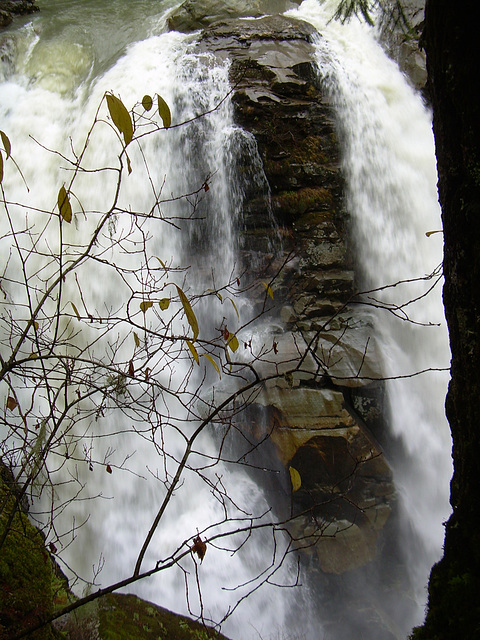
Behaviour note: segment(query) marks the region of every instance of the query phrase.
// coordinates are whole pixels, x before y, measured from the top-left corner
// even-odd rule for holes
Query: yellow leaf
[[[133,125],[131,117],[128,111],[122,101],[111,93],[107,93],[106,96],[107,104],[110,115],[115,125],[124,138],[125,145],[128,145],[131,141],[133,137]]]
[[[233,306],[236,312],[238,320],[239,318],[239,313],[236,305],[234,301],[230,298],[228,298]]]
[[[262,283],[266,289],[269,296],[273,299],[273,291],[271,287],[271,286],[264,282],[262,282]]]
[[[165,271],[167,271],[167,268],[165,264],[161,259],[156,256],[157,260],[158,260]]]
[[[201,356],[203,356],[209,360],[209,361],[213,366],[217,372],[220,378],[221,378],[221,373],[219,368],[217,364],[214,359],[210,355],[206,353],[202,353]]]
[[[140,340],[136,332],[133,333],[135,345],[138,348],[140,345]]]
[[[128,155],[129,154],[126,154],[127,166],[128,174],[130,175],[132,172],[132,168],[130,159]]]
[[[150,95],[146,94],[142,99],[142,105],[146,111],[150,111],[153,105],[153,101]]]
[[[143,313],[145,314],[147,310],[153,306],[153,302],[149,301],[142,301],[140,304],[140,308]]]
[[[160,115],[162,119],[164,128],[169,128],[171,125],[171,113],[169,108],[166,102],[161,96],[157,95],[158,109]]]
[[[9,139],[7,135],[2,131],[0,131],[0,135],[4,149],[6,156],[7,160],[10,157],[11,153],[11,144]]]
[[[80,320],[80,315],[74,303],[72,302],[70,303],[76,315],[78,320]]]
[[[223,302],[223,299],[221,294],[215,290],[213,289],[207,289],[207,292],[215,294],[218,299],[222,302]]]
[[[429,237],[434,234],[438,233],[442,233],[444,231],[442,230],[432,230],[434,231],[429,231],[424,234],[428,237]]]
[[[292,486],[292,491],[295,492],[300,489],[301,485],[301,478],[299,473],[296,469],[289,465],[289,469]]]
[[[181,288],[175,285],[187,318],[191,328],[192,328],[194,340],[196,340],[198,336],[199,330],[197,320],[190,303],[188,299],[184,293]]]
[[[68,195],[63,184],[59,191],[57,201],[59,212],[61,216],[66,223],[71,223],[72,217],[72,210]]]
[[[170,299],[168,298],[163,298],[159,301],[159,305],[161,310],[165,310],[169,308],[170,303]]]
[[[231,334],[228,343],[229,348],[234,352],[238,349],[239,345],[239,342],[235,334]]]
[[[199,358],[198,353],[195,347],[190,340],[186,340],[187,345],[193,357],[197,364],[199,364]]]

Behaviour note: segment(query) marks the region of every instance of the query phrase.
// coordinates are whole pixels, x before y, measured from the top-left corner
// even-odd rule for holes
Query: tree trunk
[[[454,471],[451,487],[451,501],[453,513],[447,524],[443,559],[434,567],[430,578],[428,611],[425,625],[414,633],[414,638],[433,640],[480,638],[480,507],[479,503],[480,475],[480,158],[479,43],[478,24],[475,18],[476,1],[470,0],[427,0],[424,38],[427,57],[427,66],[434,116],[434,130],[439,181],[438,186],[444,229],[444,301],[452,354],[451,380],[446,403],[446,412],[452,430]]]

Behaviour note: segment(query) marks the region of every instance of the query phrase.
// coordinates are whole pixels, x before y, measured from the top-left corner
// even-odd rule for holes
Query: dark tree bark
[[[444,228],[444,304],[449,329],[452,358],[451,380],[446,403],[446,409],[453,440],[454,473],[451,485],[451,501],[453,513],[447,524],[443,559],[433,568],[430,579],[428,611],[425,625],[414,632],[414,638],[435,640],[480,638],[480,277],[480,137],[479,62],[480,40],[475,10],[478,5],[474,0],[427,0],[424,38],[430,91],[433,106],[439,192]]]

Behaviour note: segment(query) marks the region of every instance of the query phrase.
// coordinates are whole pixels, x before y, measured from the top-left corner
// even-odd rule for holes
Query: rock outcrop
[[[169,19],[169,29],[185,32],[189,32],[204,28],[221,20],[245,17],[260,17],[270,14],[280,14],[301,4],[301,0],[185,0],[171,15]]]
[[[390,468],[369,426],[378,427],[382,396],[381,382],[371,382],[382,375],[369,316],[348,304],[355,292],[355,267],[349,244],[348,217],[343,204],[343,187],[334,117],[327,95],[322,92],[314,66],[313,28],[304,22],[281,16],[273,16],[252,20],[223,20],[203,30],[198,47],[230,61],[236,122],[254,137],[268,187],[247,187],[239,251],[250,278],[271,282],[277,308],[268,317],[265,339],[276,346],[262,367],[262,374],[286,373],[301,354],[305,356],[298,370],[269,383],[242,418],[243,429],[259,442],[267,437],[285,481],[280,492],[290,492],[289,515],[296,516],[290,531],[298,547],[306,554],[314,554],[323,572],[339,574],[374,560],[379,534],[389,517],[395,493]],[[252,157],[240,158],[240,174],[251,171]],[[289,472],[298,474],[300,484],[292,494]],[[259,288],[258,309],[265,301],[265,291]]]
[[[39,10],[38,6],[35,4],[35,0],[0,0],[0,28],[8,26],[16,15],[21,15],[33,13]]]

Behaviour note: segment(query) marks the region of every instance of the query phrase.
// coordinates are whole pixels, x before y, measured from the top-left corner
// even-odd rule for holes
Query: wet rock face
[[[243,17],[259,17],[269,14],[280,14],[301,4],[301,0],[187,0],[170,16],[169,23],[170,29],[185,32],[193,31],[204,28],[221,20]]]
[[[279,513],[296,516],[290,531],[298,547],[315,559],[323,572],[337,574],[352,570],[375,559],[379,535],[389,517],[394,494],[391,471],[368,425],[380,428],[378,414],[381,410],[381,384],[368,381],[382,376],[370,319],[347,303],[355,290],[355,267],[348,236],[348,217],[343,204],[343,179],[340,169],[334,114],[315,72],[312,26],[280,15],[254,20],[224,20],[202,31],[199,50],[215,53],[220,59],[229,59],[236,122],[253,136],[266,183],[245,189],[243,226],[239,231],[240,255],[250,280],[273,281],[275,309],[272,313],[269,337],[277,346],[262,369],[264,375],[286,372],[308,343],[312,345],[299,371],[270,382],[241,419],[244,431],[259,442],[268,438],[269,454],[277,458],[270,466],[282,469],[277,493],[270,483],[268,490]],[[252,157],[247,154],[239,159],[239,174],[248,174],[252,169]],[[301,485],[292,492],[291,467],[299,476]],[[265,301],[265,290],[258,286],[258,309]],[[364,409],[370,396],[376,400],[370,412]]]
[[[16,15],[20,15],[29,14],[39,10],[38,6],[35,4],[35,0],[0,0],[0,28],[8,26]]]

